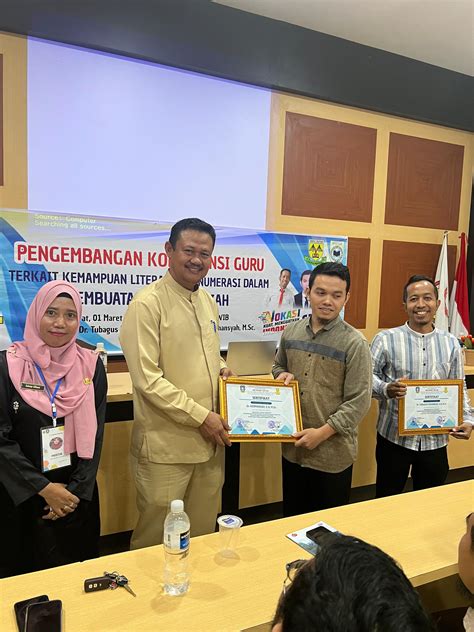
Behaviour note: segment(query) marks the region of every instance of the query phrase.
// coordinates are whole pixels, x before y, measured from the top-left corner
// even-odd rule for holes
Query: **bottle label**
[[[189,530],[180,534],[180,550],[185,550],[189,548],[190,532]]]
[[[179,533],[168,533],[166,536],[166,545],[169,549],[177,551],[186,551],[189,547],[189,541],[190,533],[188,529],[187,531]]]

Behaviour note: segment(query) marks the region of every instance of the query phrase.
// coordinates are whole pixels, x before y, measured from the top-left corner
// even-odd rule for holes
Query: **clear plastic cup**
[[[223,556],[232,556],[235,552],[239,542],[240,527],[242,526],[243,522],[241,518],[231,515],[221,515],[217,521],[219,525],[220,551]]]

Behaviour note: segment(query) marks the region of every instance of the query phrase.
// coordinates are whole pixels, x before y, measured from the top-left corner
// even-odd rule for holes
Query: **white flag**
[[[435,278],[435,284],[438,290],[438,297],[440,301],[440,304],[436,314],[435,324],[437,328],[448,332],[449,314],[449,299],[448,276],[447,248],[448,246],[448,233],[444,232],[443,242],[437,268]]]
[[[460,235],[461,243],[460,256],[459,258],[452,290],[450,302],[450,332],[457,337],[469,334],[470,326],[468,292],[466,258],[466,236],[464,232]]]

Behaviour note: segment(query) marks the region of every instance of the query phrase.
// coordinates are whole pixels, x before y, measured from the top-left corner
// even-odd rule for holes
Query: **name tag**
[[[43,472],[68,466],[71,464],[71,459],[69,454],[65,454],[64,449],[64,426],[50,426],[41,428],[42,469]]]
[[[44,391],[44,386],[40,384],[21,382],[21,387],[22,389],[26,389],[40,391]]]

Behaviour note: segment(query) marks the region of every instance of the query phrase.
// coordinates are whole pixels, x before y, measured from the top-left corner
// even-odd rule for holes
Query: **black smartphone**
[[[335,532],[332,531],[323,526],[319,526],[314,528],[307,531],[306,533],[306,537],[319,546],[321,546],[323,541],[326,536],[330,534],[334,535]]]
[[[52,600],[50,601],[33,603],[26,607],[26,611],[24,632],[62,632],[62,600]]]
[[[49,601],[49,597],[46,595],[41,595],[21,601],[14,604],[14,609],[18,628],[19,632],[24,632],[25,626],[25,621],[26,609],[30,604],[37,603],[45,602]]]

